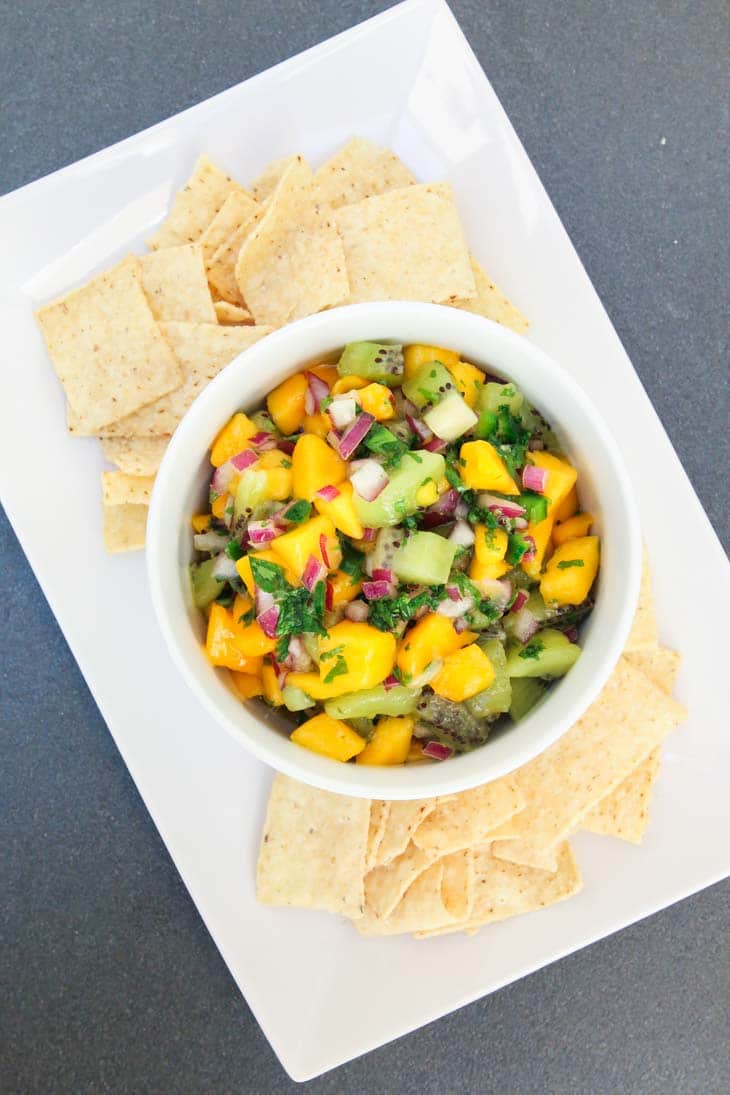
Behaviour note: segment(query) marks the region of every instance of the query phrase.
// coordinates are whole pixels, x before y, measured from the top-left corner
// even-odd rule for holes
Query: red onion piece
[[[467,621],[464,616],[460,616],[460,617],[454,620],[454,629],[456,633],[461,633],[468,629],[469,625]]]
[[[529,523],[527,519],[522,517],[512,518],[513,522],[513,526],[515,530],[522,531],[528,527],[529,527]]]
[[[344,609],[344,613],[347,618],[354,622],[364,622],[368,618],[370,611],[369,607],[365,602],[358,600],[354,600],[346,605]]]
[[[260,432],[249,439],[250,444],[260,451],[266,451],[276,448],[277,444],[277,439],[273,434],[266,432]]]
[[[526,534],[522,538],[532,546],[521,558],[526,562],[530,562],[535,559],[537,550],[536,544],[533,536]]]
[[[383,682],[383,686],[387,691],[395,687],[398,687],[400,683],[397,678],[391,673]]]
[[[277,677],[277,684],[280,689],[284,688],[288,674],[286,667],[282,664],[279,664],[272,656],[272,664]]]
[[[313,415],[319,412],[322,400],[326,399],[329,395],[330,390],[328,384],[314,373],[308,371],[305,373],[308,386],[305,396],[305,410],[308,415]]]
[[[466,502],[460,497],[454,509],[454,516],[458,519],[463,519],[467,517],[469,511]]]
[[[380,464],[376,460],[367,459],[358,462],[350,476],[350,481],[354,490],[367,501],[374,501],[385,488],[389,482],[388,475]]]
[[[339,442],[339,454],[344,459],[349,459],[366,436],[375,421],[374,417],[366,411],[357,416],[354,422],[346,429]]]
[[[442,761],[450,758],[454,752],[453,748],[436,741],[429,741],[421,748],[424,755],[434,759]]]
[[[311,668],[312,660],[305,648],[301,639],[297,636],[292,636],[289,640],[287,655],[282,664],[287,670],[295,672],[306,672]]]
[[[340,492],[334,485],[326,485],[317,491],[317,495],[325,502],[331,502],[339,496]]]
[[[353,395],[345,394],[334,399],[327,408],[327,412],[336,430],[344,430],[354,422],[357,417],[357,404]]]
[[[237,471],[241,472],[256,462],[258,458],[257,454],[250,450],[243,450],[229,459]]]
[[[511,612],[518,613],[526,603],[528,599],[528,593],[524,590],[520,590],[516,593],[514,602],[511,608]]]
[[[459,500],[459,494],[454,488],[450,488],[441,495],[425,512],[427,515],[433,513],[442,516],[450,516],[453,512]]]
[[[251,543],[256,546],[265,545],[281,534],[282,530],[280,526],[272,519],[267,520],[249,521],[247,528],[247,534]]]
[[[565,634],[569,641],[573,643],[577,643],[579,635],[578,630],[575,626],[570,628],[566,629]]]
[[[318,559],[314,555],[310,555],[305,566],[302,576],[302,584],[311,592],[317,583],[326,579],[327,573],[327,567]]]
[[[445,591],[449,599],[455,602],[461,600],[461,595],[460,591],[457,586],[453,585],[448,585],[445,587]]]
[[[548,476],[546,469],[527,464],[522,471],[522,483],[525,489],[533,491],[542,495],[546,489]]]
[[[410,414],[406,414],[406,420],[411,431],[424,442],[429,442],[434,436],[432,432],[426,424],[421,419]]]
[[[457,546],[470,547],[474,542],[475,538],[475,534],[472,528],[467,521],[459,518],[455,524],[448,538],[452,542],[457,544]]]
[[[293,454],[295,446],[295,442],[290,440],[282,439],[277,440],[277,447],[283,452],[287,455]]]
[[[439,603],[436,610],[438,614],[455,621],[454,627],[458,631],[465,630],[468,625],[463,618],[474,606],[473,598],[467,597],[462,597],[459,595],[455,600],[450,597]],[[463,622],[463,626],[457,626]]]
[[[210,489],[212,493],[219,495],[227,493],[233,478],[238,474],[238,470],[230,459],[215,470],[211,478]]]
[[[375,581],[385,581],[395,585],[397,580],[393,571],[385,568],[375,568],[372,572],[371,578]]]
[[[369,581],[363,583],[362,590],[365,597],[369,600],[378,600],[392,596],[394,589],[392,583],[382,580],[377,581]]]
[[[438,453],[446,449],[448,442],[439,438],[435,437],[425,443],[423,447],[428,451]]]
[[[334,607],[334,588],[331,582],[327,581],[325,588],[325,609],[328,611],[332,611]]]
[[[480,504],[484,505],[492,512],[499,515],[510,518],[524,517],[526,513],[526,509],[517,503],[508,499],[500,498],[494,495],[486,493],[479,496]]]
[[[363,534],[362,539],[366,542],[371,542],[376,538],[377,534],[377,529],[373,528],[365,527],[363,530]]]
[[[516,639],[521,643],[525,643],[538,631],[539,623],[531,611],[523,606],[515,615],[514,619],[513,630]]]
[[[279,606],[275,604],[258,615],[257,620],[261,628],[268,637],[273,638],[277,637],[277,627],[280,611]]]
[[[328,543],[326,534],[321,534],[319,538],[319,543],[321,556],[326,568],[331,568],[332,564],[328,551]]]

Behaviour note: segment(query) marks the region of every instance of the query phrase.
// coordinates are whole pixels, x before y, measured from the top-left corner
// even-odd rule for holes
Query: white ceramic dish
[[[410,302],[390,302],[340,308],[309,317],[266,338],[239,357],[203,391],[175,433],[157,476],[149,515],[146,553],[153,601],[165,640],[183,677],[212,716],[258,758],[294,778],[343,794],[386,799],[420,798],[461,790],[496,778],[527,762],[573,724],[600,691],[623,649],[636,605],[641,565],[641,534],[629,479],[608,429],[578,385],[540,350],[520,336],[478,316],[455,309]],[[260,407],[269,391],[291,373],[341,348],[345,343],[365,339],[424,343],[455,348],[467,359],[516,383],[556,430],[565,449],[578,468],[581,500],[597,518],[596,529],[601,537],[601,567],[596,606],[582,632],[583,654],[574,668],[551,688],[543,703],[517,727],[506,728],[479,749],[440,764],[380,768],[339,763],[306,750],[287,739],[292,724],[257,701],[242,702],[231,689],[228,671],[212,669],[202,650],[204,619],[192,603],[188,568],[193,556],[190,517],[204,508],[211,468],[207,454],[212,440],[236,410]]]
[[[712,594],[714,619],[730,619],[728,563],[670,443],[521,144],[448,8],[437,0],[410,2],[138,135],[0,199],[0,308],[3,336],[3,391],[0,403],[0,495],[22,545],[137,786],[212,936],[284,1067],[298,1080],[308,1079],[560,958],[725,876],[730,868],[728,686],[725,647],[708,625],[707,604],[687,574],[687,543],[694,568]],[[582,833],[574,840],[586,884],[577,898],[544,911],[496,925],[473,938],[363,940],[350,926],[324,914],[263,908],[256,905],[252,875],[271,772],[239,746],[183,686],[154,620],[142,556],[106,557],[102,548],[99,490],[100,452],[95,442],[70,439],[65,432],[63,400],[32,317],[32,307],[143,245],[202,149],[248,180],[269,160],[298,147],[317,163],[354,132],[392,145],[420,178],[449,178],[455,187],[471,245],[490,273],[532,320],[530,339],[576,378],[610,425],[631,476],[654,569],[662,641],[685,652],[677,693],[690,709],[688,722],[669,738],[652,808],[652,823],[641,849]],[[390,73],[389,81],[368,81],[374,58]],[[39,444],[28,445],[30,415]]]

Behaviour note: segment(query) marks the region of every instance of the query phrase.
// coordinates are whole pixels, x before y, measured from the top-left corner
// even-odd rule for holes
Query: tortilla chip
[[[476,289],[452,188],[446,183],[409,186],[341,207],[335,215],[342,237],[350,286],[349,303],[374,300],[403,299],[438,303],[449,303],[460,298],[474,298]]]
[[[682,657],[680,653],[661,646],[657,646],[631,652],[625,654],[627,661],[643,672],[659,687],[668,694],[672,693],[681,664]]]
[[[168,442],[168,438],[112,438],[100,437],[103,454],[106,460],[116,465],[119,470],[131,476],[153,476],[158,469]]]
[[[228,364],[243,351],[270,332],[268,327],[226,327],[209,324],[163,323],[160,328],[182,367],[183,381],[178,389],[134,414],[104,429],[104,436],[157,438],[171,434],[202,389]],[[75,420],[69,413],[69,429],[74,433],[80,433]]]
[[[489,845],[474,849],[475,895],[472,914],[468,922],[416,933],[419,938],[461,930],[471,931],[484,925],[543,908],[571,897],[582,888],[582,880],[579,869],[570,845],[566,842],[559,851],[557,872],[553,873],[505,862],[493,856]]]
[[[476,288],[476,296],[471,299],[452,301],[453,306],[481,315],[511,329],[520,334],[524,334],[529,326],[529,321],[496,286],[472,254],[470,261]]]
[[[116,553],[144,549],[148,506],[139,504],[120,504],[118,505],[103,505],[103,531],[104,545],[107,552]]]
[[[371,914],[366,906],[365,914],[363,918],[355,922],[355,926],[362,935],[385,935],[410,933],[442,927],[455,921],[446,906],[443,897],[443,885],[444,865],[442,861],[435,863],[421,874],[411,885],[389,918],[379,919]]]
[[[569,835],[596,804],[622,782],[661,742],[668,733],[686,717],[685,709],[654,685],[645,675],[621,657],[615,671],[598,697],[578,722],[553,745],[514,774],[528,804],[513,820],[514,828],[525,842],[525,849],[547,850]]]
[[[200,237],[199,244],[202,250],[205,263],[208,264],[217,250],[244,224],[250,223],[251,219],[260,211],[260,205],[244,189],[237,189],[230,192],[221,207]]]
[[[442,897],[445,908],[454,919],[460,921],[468,921],[472,916],[475,893],[474,849],[466,849],[445,857],[441,860],[444,869],[442,880]]]
[[[277,774],[272,786],[257,867],[257,897],[261,904],[323,909],[353,918],[361,917],[364,906],[364,872],[370,810],[369,800],[332,794]]]
[[[370,870],[377,861],[377,854],[384,835],[387,823],[390,805],[388,801],[374,800],[370,804],[370,817],[366,861],[366,870]]]
[[[130,255],[114,268],[38,311],[36,316],[54,368],[64,388],[80,432],[90,434],[131,413],[175,388],[181,380],[180,367],[156,323],[143,289],[139,261]]]
[[[139,477],[126,474],[120,471],[106,471],[101,473],[103,500],[104,506],[110,506],[128,504],[149,506],[154,480],[154,476]]]
[[[238,183],[215,165],[204,153],[197,159],[192,175],[176,196],[168,216],[157,231],[147,242],[153,250],[178,245],[196,242],[221,208],[227,196],[233,191],[242,189]]]
[[[524,797],[513,774],[496,780],[488,784],[459,793],[451,800],[440,803],[419,826],[413,834],[413,841],[419,848],[445,855],[483,842],[490,831],[522,809],[524,805]]]
[[[397,801],[390,802],[385,829],[374,859],[375,865],[384,865],[389,863],[405,851],[413,834],[421,823],[436,807],[437,799]]]
[[[355,137],[349,141],[316,171],[314,177],[320,200],[328,204],[334,209],[385,192],[414,184],[416,180],[411,173],[392,151],[378,146],[365,138]]]
[[[423,851],[410,843],[404,852],[386,866],[377,866],[367,874],[365,881],[366,915],[377,920],[383,920],[388,918],[414,880],[438,858],[437,854]]]
[[[652,584],[651,568],[648,555],[645,548],[643,556],[641,584],[638,603],[632,627],[625,648],[625,653],[632,653],[638,651],[656,648],[659,643]]]
[[[243,300],[235,275],[236,264],[243,243],[249,236],[266,211],[268,205],[260,204],[249,218],[243,221],[217,249],[207,263],[207,275],[212,292],[225,301],[243,307]]]
[[[266,211],[243,242],[235,265],[235,275],[241,297],[257,322],[278,326],[343,302],[347,299],[349,290],[343,247],[331,211],[317,202],[311,172],[303,159],[298,158],[286,170],[270,199]]]
[[[257,202],[263,202],[271,196],[285,173],[297,161],[307,164],[305,158],[299,154],[292,154],[275,160],[269,163],[251,185],[251,193]]]
[[[637,844],[641,842],[649,822],[649,808],[654,785],[658,776],[661,763],[661,749],[657,748],[626,777],[615,790],[601,800],[582,820],[581,827],[596,834],[612,836]]]
[[[525,840],[517,840],[503,839],[492,842],[492,854],[497,858],[518,865],[555,873],[558,868],[560,845],[547,850],[539,850],[529,847]]]
[[[202,251],[198,244],[187,244],[163,249],[141,257],[142,284],[154,316],[157,321],[173,321],[217,323],[216,315],[207,281]]]
[[[222,325],[249,325],[253,324],[253,318],[248,310],[239,305],[222,300],[215,302],[214,307],[218,323]]]

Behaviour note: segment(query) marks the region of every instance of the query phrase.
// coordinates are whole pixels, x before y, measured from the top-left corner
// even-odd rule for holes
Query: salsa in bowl
[[[280,770],[331,789],[386,798],[418,797],[484,782],[529,760],[570,725],[596,695],[620,653],[636,600],[641,547],[631,500],[615,450],[581,392],[534,346],[486,321],[428,305],[362,305],[305,320],[264,340],[219,376],[182,422],[161,470],[152,503],[150,570],[156,607],[178,661],[218,719]],[[185,510],[176,494],[174,519],[163,503],[172,499],[166,471],[178,482],[186,428],[191,420],[198,445]],[[161,583],[158,533],[178,560],[176,602],[190,633],[183,637],[170,617],[169,573]],[[608,531],[606,506],[619,523],[624,545]]]

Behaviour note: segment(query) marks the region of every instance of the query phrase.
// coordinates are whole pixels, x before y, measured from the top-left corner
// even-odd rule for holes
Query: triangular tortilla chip
[[[378,847],[374,855],[373,865],[386,865],[406,850],[413,834],[420,824],[435,808],[437,803],[436,798],[425,800],[397,801],[390,802],[385,827]]]
[[[354,137],[342,147],[315,172],[314,179],[320,200],[328,204],[334,209],[384,192],[414,184],[416,180],[411,173],[391,150],[383,148],[364,138]]]
[[[168,438],[111,438],[101,437],[100,440],[103,453],[106,460],[116,465],[119,470],[133,476],[153,476],[158,469],[168,443]]]
[[[523,794],[513,774],[473,789],[459,793],[450,800],[442,803],[417,827],[412,839],[418,847],[444,855],[482,842],[490,831],[522,809],[525,803]]]
[[[103,504],[109,506],[126,504],[149,505],[155,476],[132,476],[120,471],[101,472]]]
[[[520,334],[524,334],[529,326],[529,321],[492,281],[472,254],[470,260],[476,288],[476,296],[466,300],[455,300],[450,303],[455,307],[481,315],[513,330]]]
[[[144,549],[148,506],[139,504],[121,504],[119,505],[103,505],[103,533],[105,549],[110,553],[117,553]]]
[[[204,153],[197,159],[192,175],[175,197],[169,215],[154,235],[147,241],[150,248],[155,249],[196,242],[222,206],[229,193],[242,189],[238,183],[214,164]]]
[[[175,321],[213,323],[217,320],[207,281],[202,251],[198,244],[188,244],[163,249],[141,257],[142,284],[154,316],[157,321]]]
[[[625,653],[654,649],[658,646],[658,632],[655,611],[650,561],[646,550],[644,550],[640,591],[638,603],[632,627],[625,646]]]

